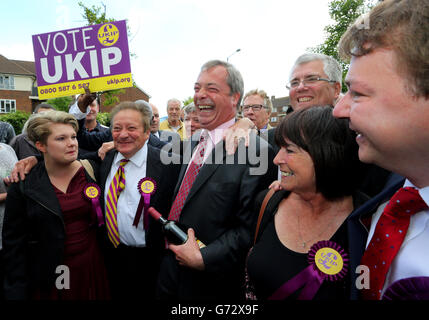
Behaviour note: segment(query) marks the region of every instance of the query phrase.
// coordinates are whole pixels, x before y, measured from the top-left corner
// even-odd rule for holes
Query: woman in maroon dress
[[[27,134],[44,156],[44,161],[39,162],[28,175],[25,180],[10,186],[6,203],[3,236],[5,275],[4,289],[6,299],[36,299],[81,300],[108,299],[110,295],[103,258],[97,240],[98,227],[102,221],[102,217],[97,215],[95,208],[96,198],[92,201],[83,193],[91,183],[94,187],[96,182],[77,159],[78,147],[76,136],[78,125],[73,116],[61,111],[50,111],[37,115],[28,122]],[[91,163],[94,172],[96,163]]]

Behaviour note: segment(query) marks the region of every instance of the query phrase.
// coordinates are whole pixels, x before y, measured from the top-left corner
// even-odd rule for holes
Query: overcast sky
[[[104,0],[100,1],[84,0],[85,5],[89,7],[106,5],[108,18],[119,20],[127,19],[131,34],[129,38],[130,51],[138,56],[131,60],[131,70],[136,84],[151,96],[150,101],[158,106],[162,116],[166,114],[166,101],[173,97],[183,100],[193,95],[193,86],[196,80],[201,66],[207,61],[213,59],[227,59],[239,69],[244,78],[245,92],[257,88],[265,90],[269,96],[283,97],[289,95],[285,86],[294,60],[308,49],[322,43],[325,37],[324,27],[331,23],[328,10],[328,0],[302,0],[298,1],[280,0],[218,0],[214,1],[198,0],[148,0],[144,1],[130,0]],[[16,0],[14,1],[1,1],[0,6],[2,25],[0,29],[0,53],[9,59],[34,61],[31,35],[79,27],[86,24],[77,0]],[[233,54],[238,48],[242,51]]]

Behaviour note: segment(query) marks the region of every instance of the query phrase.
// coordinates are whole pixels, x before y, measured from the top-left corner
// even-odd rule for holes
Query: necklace
[[[317,239],[326,231],[326,227],[330,225],[337,217],[337,215],[334,216],[329,222],[325,227],[323,227],[321,232],[315,236],[309,239],[304,241],[301,232],[300,219],[300,215],[298,215],[298,225],[299,241],[300,242],[302,243],[302,248],[306,248],[308,242],[309,244],[312,239]],[[335,230],[337,230],[338,226],[337,227]]]

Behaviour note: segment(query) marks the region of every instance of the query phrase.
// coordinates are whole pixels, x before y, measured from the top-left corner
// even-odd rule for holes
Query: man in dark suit
[[[253,199],[258,191],[269,186],[265,173],[274,155],[266,142],[255,135],[246,149],[242,143],[234,155],[228,156],[222,138],[223,131],[235,123],[236,111],[243,93],[243,81],[239,72],[230,64],[220,61],[209,61],[202,68],[194,88],[195,92],[194,99],[202,129],[201,134],[204,138],[192,155],[191,163],[183,165],[175,192],[175,200],[169,216],[189,229],[187,242],[182,245],[169,245],[170,250],[163,260],[160,272],[157,298],[163,299],[195,299],[199,300],[222,299],[237,299],[244,298],[241,291],[243,282],[244,261],[251,242],[251,227],[257,217],[252,216]],[[194,159],[202,157],[203,163],[193,183],[189,183]],[[206,246],[200,249],[195,239],[195,235]],[[260,157],[257,162],[251,152]],[[183,195],[185,200],[182,207],[180,200]],[[193,141],[192,148],[196,145],[197,141]],[[192,185],[187,190],[186,185]]]
[[[399,177],[389,183],[389,187],[357,211],[349,220],[351,251],[351,272],[355,272],[354,266],[361,264],[359,276],[352,298],[361,297],[367,299],[394,298],[399,293],[401,299],[427,298],[429,279],[429,256],[426,251],[429,240],[429,150],[429,84],[428,80],[429,52],[420,48],[427,48],[427,31],[429,27],[429,7],[426,0],[381,1],[364,19],[359,19],[343,36],[339,44],[339,51],[343,58],[351,59],[348,73],[345,80],[349,89],[346,95],[335,105],[334,116],[348,118],[352,129],[358,133],[356,140],[359,145],[359,157],[361,161],[375,164],[403,176],[405,181]],[[370,28],[362,28],[365,21],[372,23]],[[400,190],[392,196],[399,187]]]
[[[140,204],[143,204],[143,197],[138,190],[138,185],[141,179],[152,179],[156,184],[155,192],[150,196],[150,205],[162,213],[168,213],[171,205],[174,186],[177,181],[180,166],[172,164],[163,164],[161,160],[163,151],[146,144],[150,133],[149,128],[150,116],[145,108],[137,103],[126,102],[118,104],[112,111],[112,133],[115,150],[109,151],[101,165],[98,182],[104,194],[102,207],[107,209],[109,187],[122,159],[130,160],[124,167],[125,173],[125,188],[120,194],[117,204],[117,220],[119,239],[118,246],[108,240],[106,255],[107,265],[110,277],[113,298],[128,299],[145,298],[154,299],[156,280],[160,262],[164,249],[164,243],[160,224],[151,218],[147,221],[149,225],[145,225],[143,217],[146,213],[142,214],[140,220],[136,220]],[[176,159],[177,164],[181,159]]]

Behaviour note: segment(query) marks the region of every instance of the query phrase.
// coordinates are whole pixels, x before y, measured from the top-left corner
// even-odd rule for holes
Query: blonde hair
[[[46,144],[48,138],[51,133],[51,124],[67,124],[73,127],[76,133],[79,128],[78,123],[74,116],[68,113],[61,111],[52,110],[41,113],[34,114],[29,118],[27,126],[27,135],[30,140],[35,143],[38,141],[44,144]]]
[[[257,95],[261,97],[263,99],[265,108],[267,107],[269,115],[272,111],[272,103],[266,92],[264,90],[254,89],[248,92],[247,92],[243,98],[243,101],[248,97],[250,96]]]

